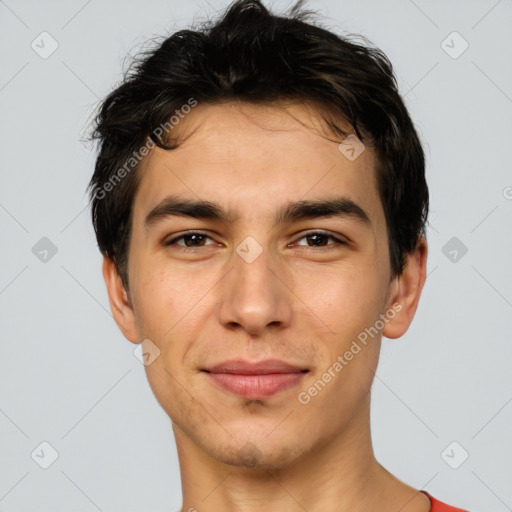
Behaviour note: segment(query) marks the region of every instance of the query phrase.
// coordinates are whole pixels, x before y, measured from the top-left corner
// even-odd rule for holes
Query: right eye
[[[196,231],[192,231],[190,232],[184,233],[176,237],[170,239],[164,242],[165,246],[177,245],[188,249],[192,249],[195,247],[203,247],[206,245],[203,242],[207,239],[213,240],[209,236],[204,233]],[[177,243],[183,240],[184,244]],[[191,241],[191,245],[187,244]],[[213,244],[207,244],[210,245],[215,245]]]

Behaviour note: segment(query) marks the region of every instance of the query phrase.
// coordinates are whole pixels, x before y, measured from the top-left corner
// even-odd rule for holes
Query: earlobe
[[[102,270],[108,294],[110,306],[114,319],[125,337],[130,341],[135,344],[139,343],[137,329],[133,307],[118,272],[114,262],[105,255],[103,258]]]
[[[387,304],[387,310],[394,309],[395,315],[388,321],[383,329],[383,336],[392,339],[401,337],[406,332],[410,325],[416,312],[422,291],[426,278],[426,267],[428,248],[425,237],[421,235],[413,252],[407,256],[406,265],[401,275],[394,278],[390,286],[391,293]]]

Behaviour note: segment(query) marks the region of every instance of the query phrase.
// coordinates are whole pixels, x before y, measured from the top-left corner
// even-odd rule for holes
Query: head
[[[158,355],[145,369],[152,389],[179,432],[221,462],[243,466],[275,466],[289,463],[347,429],[358,415],[366,417],[373,372],[377,366],[381,335],[396,339],[406,331],[416,311],[425,276],[428,195],[421,144],[399,93],[391,64],[379,49],[332,33],[306,21],[299,4],[287,17],[274,16],[257,0],[239,0],[221,18],[196,30],[177,31],[152,50],[140,55],[119,86],[102,102],[92,136],[99,140],[99,153],[90,186],[93,223],[104,262],[103,271],[115,320],[126,337],[135,344],[149,338]],[[267,397],[241,398],[212,383],[207,369],[234,357],[257,362],[269,358],[285,360],[301,370],[301,383]],[[295,414],[269,434],[288,409]]]

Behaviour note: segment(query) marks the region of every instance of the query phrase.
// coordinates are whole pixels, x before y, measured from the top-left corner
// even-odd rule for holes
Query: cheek
[[[328,272],[323,269],[305,281],[300,279],[295,282],[301,283],[297,288],[297,295],[322,323],[329,327],[331,334],[340,335],[342,339],[355,336],[361,331],[373,324],[380,314],[382,306],[382,291],[379,276],[372,272],[372,267],[364,266],[348,265]]]
[[[135,275],[133,291],[134,307],[138,324],[148,338],[163,341],[172,336],[173,332],[179,328],[180,323],[187,313],[199,301],[201,294],[196,286],[191,285],[193,277],[185,275],[178,269],[171,270],[167,265],[152,261],[148,262],[141,261],[139,267],[139,273]]]
[[[185,391],[182,384],[183,380],[182,376],[176,374],[172,369],[168,368],[168,361],[165,355],[161,353],[161,356],[150,365],[145,367],[148,382],[156,399],[165,412],[168,414],[172,421],[176,423],[180,426],[187,423],[194,428],[200,428],[200,423],[208,420],[206,412],[198,406],[193,395]]]
[[[153,262],[140,266],[145,270],[138,277],[134,300],[134,307],[141,336],[150,339],[158,348],[160,352],[158,359],[145,370],[156,395],[161,387],[179,391],[179,384],[172,379],[174,375],[181,381],[186,373],[191,370],[188,359],[197,339],[204,330],[205,319],[212,312],[207,309],[212,307],[204,296],[214,283],[212,273],[207,276],[181,268]]]

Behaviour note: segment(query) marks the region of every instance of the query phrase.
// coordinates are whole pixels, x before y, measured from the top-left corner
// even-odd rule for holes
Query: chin
[[[250,440],[245,440],[241,439],[237,441],[231,440],[226,446],[204,446],[204,449],[215,459],[229,466],[257,470],[268,470],[284,468],[294,463],[299,456],[303,453],[303,447],[300,449],[287,445],[277,445],[266,440],[258,441],[254,439]]]

